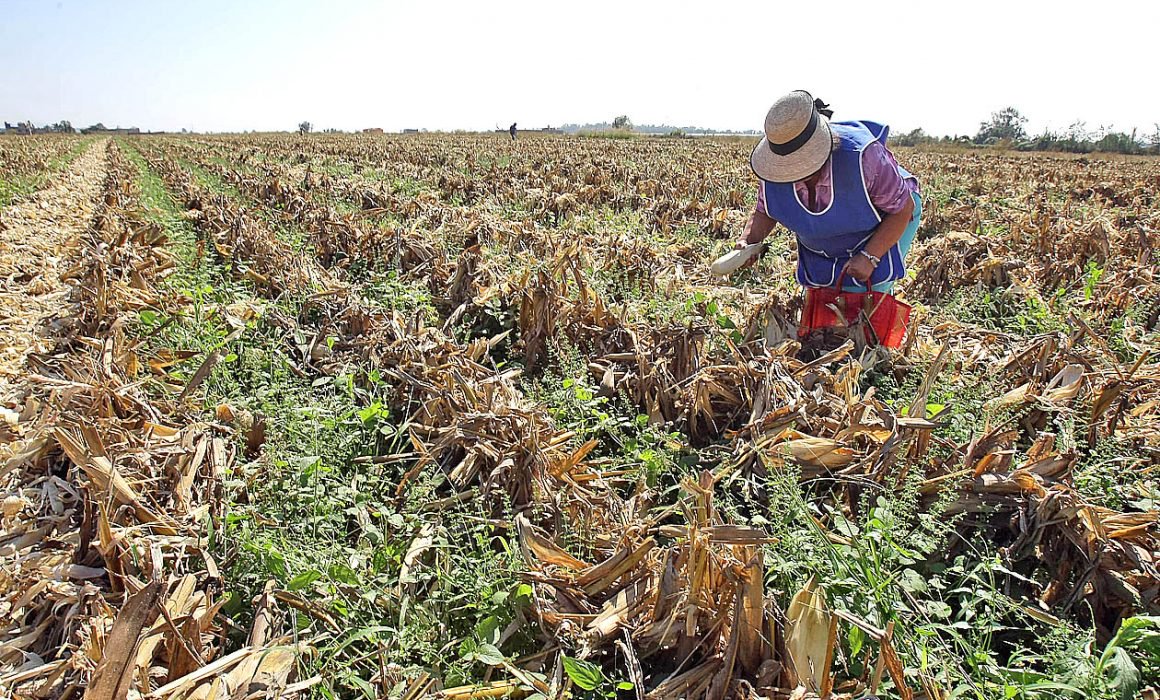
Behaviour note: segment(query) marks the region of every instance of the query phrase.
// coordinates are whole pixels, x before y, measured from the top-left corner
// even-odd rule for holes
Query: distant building
[[[0,129],[0,134],[15,135],[49,134],[53,133],[72,134],[77,132],[68,121],[61,121],[55,124],[41,126],[37,126],[29,121],[21,122],[14,124],[5,121]]]
[[[47,127],[37,127],[30,122],[19,122],[15,125],[4,121],[4,128],[3,133],[11,135],[25,135],[51,133],[51,128]]]
[[[403,129],[403,134],[417,134],[419,133],[419,129]]]
[[[372,128],[366,128],[362,130],[362,133],[367,134],[376,134],[380,135],[384,133],[384,130],[381,128],[376,127]]]
[[[124,128],[108,128],[99,123],[81,130],[81,134],[114,135],[132,135],[141,134],[140,129],[136,127]]]

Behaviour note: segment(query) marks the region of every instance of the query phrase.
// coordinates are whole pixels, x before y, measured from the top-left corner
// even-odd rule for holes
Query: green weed
[[[266,424],[265,444],[226,479],[228,503],[222,520],[210,525],[210,548],[221,565],[227,591],[226,611],[237,625],[233,643],[242,644],[251,613],[250,602],[270,578],[282,589],[311,601],[321,613],[286,610],[292,628],[309,634],[320,651],[306,671],[324,673],[328,680],[317,692],[326,697],[374,697],[391,689],[370,685],[383,661],[403,669],[427,669],[450,681],[479,679],[487,668],[472,654],[473,644],[499,645],[514,656],[528,649],[530,641],[519,625],[500,639],[527,605],[529,589],[517,579],[519,555],[507,531],[496,528],[490,514],[473,510],[479,498],[439,513],[425,510],[439,485],[435,476],[420,478],[400,501],[393,491],[409,462],[397,459],[392,466],[377,466],[373,459],[409,450],[406,428],[387,407],[398,400],[378,369],[366,368],[334,377],[304,377],[291,366],[290,353],[309,339],[266,319],[273,308],[289,319],[299,316],[295,302],[255,300],[249,287],[227,279],[226,269],[209,257],[197,258],[196,235],[159,179],[133,150],[126,149],[139,170],[138,182],[147,216],[166,229],[182,267],[166,284],[190,299],[185,311],[171,320],[152,310],[140,314],[140,333],[153,334],[152,347],[204,351],[222,348],[223,357],[203,385],[205,410],[226,402],[236,416]],[[368,288],[378,303],[407,312],[430,313],[428,297],[390,278]],[[264,309],[228,348],[222,345],[230,330],[219,312],[222,305],[246,301]],[[170,379],[180,383],[200,364],[201,355],[170,371]],[[245,454],[245,438],[239,433],[237,449]]]

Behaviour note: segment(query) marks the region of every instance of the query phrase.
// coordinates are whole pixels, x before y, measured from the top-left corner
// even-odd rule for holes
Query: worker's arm
[[[776,221],[759,209],[754,209],[745,227],[743,234],[737,242],[735,247],[739,249],[751,244],[763,241],[770,233],[776,225]]]
[[[878,258],[885,258],[889,249],[899,242],[914,212],[914,202],[912,198],[908,198],[902,208],[897,212],[885,215],[864,248],[866,252]],[[868,281],[875,269],[874,262],[862,255],[856,253],[847,264],[844,271],[846,275],[864,283]]]

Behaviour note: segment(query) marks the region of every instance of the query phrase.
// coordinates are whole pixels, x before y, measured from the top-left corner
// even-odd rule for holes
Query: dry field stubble
[[[1157,543],[1155,470],[1160,442],[1158,163],[1145,159],[1110,161],[902,151],[899,159],[922,179],[926,216],[901,293],[920,310],[902,351],[891,354],[835,334],[798,343],[792,248],[782,232],[761,264],[726,281],[709,277],[706,263],[729,246],[753,203],[746,144],[706,140],[530,138],[513,143],[489,136],[371,137],[242,137],[124,140],[108,146],[106,180],[85,234],[61,252],[72,301],[43,329],[51,347],[33,355],[4,400],[3,509],[0,682],[21,694],[221,698],[265,693],[364,696],[785,697],[789,696],[986,697],[1130,696],[1156,681]]]

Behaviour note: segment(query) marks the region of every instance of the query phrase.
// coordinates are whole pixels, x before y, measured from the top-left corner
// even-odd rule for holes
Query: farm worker
[[[895,281],[906,276],[904,261],[919,225],[922,203],[917,179],[900,165],[885,145],[889,127],[871,121],[830,121],[832,111],[805,91],[797,90],[778,99],[767,113],[764,126],[765,136],[751,154],[751,167],[761,181],[755,208],[737,245],[737,249],[764,240],[778,222],[796,234],[798,252],[797,281],[805,287],[834,286],[842,276],[845,291],[865,291],[868,283],[876,292],[892,292]]]
[[[516,139],[517,128],[517,124],[513,123],[509,128],[509,132],[512,140],[515,141]]]

